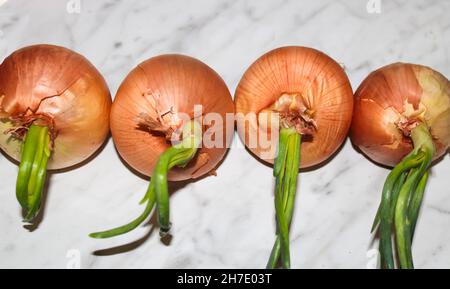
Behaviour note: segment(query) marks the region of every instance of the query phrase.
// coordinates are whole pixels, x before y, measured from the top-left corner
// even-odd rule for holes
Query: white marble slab
[[[263,53],[278,46],[291,45],[309,46],[322,50],[345,65],[354,89],[371,70],[395,61],[405,61],[429,65],[450,78],[450,1],[391,1],[381,0],[381,13],[367,13],[366,0],[336,1],[234,1],[186,0],[150,1],[81,1],[80,12],[73,6],[67,11],[67,1],[0,0],[0,61],[17,48],[34,43],[52,43],[69,47],[83,54],[95,64],[105,77],[114,95],[121,81],[131,68],[141,61],[155,55],[172,52],[191,55],[207,63],[221,74],[232,92],[247,66]],[[87,237],[89,232],[125,223],[143,210],[137,203],[145,192],[148,181],[135,175],[122,164],[110,139],[103,151],[93,160],[79,169],[52,176],[43,221],[33,233],[23,228],[14,192],[17,166],[0,155],[0,267],[41,268],[64,268],[75,264],[79,253],[82,268],[264,268],[274,239],[273,181],[271,168],[263,165],[240,147],[233,148],[218,171],[218,175],[179,188],[171,197],[173,236],[170,245],[163,244],[151,226],[141,227],[129,235],[107,240],[94,240]],[[293,268],[364,268],[374,262],[366,253],[373,246],[369,232],[387,170],[372,163],[355,151],[348,140],[341,152],[327,165],[315,171],[301,173],[295,216],[291,231]],[[450,160],[448,156],[433,168],[414,244],[415,265],[421,268],[450,267],[450,194],[449,190]]]

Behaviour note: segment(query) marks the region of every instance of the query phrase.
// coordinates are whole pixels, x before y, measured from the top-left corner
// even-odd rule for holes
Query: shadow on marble
[[[154,209],[150,218],[142,227],[151,227],[149,231],[142,237],[137,240],[133,241],[129,243],[109,248],[97,250],[91,253],[96,256],[107,256],[116,255],[128,252],[133,250],[139,247],[145,243],[152,235],[158,227],[157,215]],[[196,181],[191,180],[189,181],[169,182],[169,197],[189,184]],[[170,233],[160,238],[161,243],[162,243],[166,246],[170,246],[173,238],[173,237]]]
[[[102,257],[116,255],[126,253],[138,248],[146,242],[152,235],[156,228],[155,223],[156,225],[156,215],[154,214],[151,218],[151,220],[144,226],[148,226],[149,223],[151,223],[151,229],[142,237],[137,240],[131,242],[126,244],[104,249],[97,250],[91,253],[95,256]]]

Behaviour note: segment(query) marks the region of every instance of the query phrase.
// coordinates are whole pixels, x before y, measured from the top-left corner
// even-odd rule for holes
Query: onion
[[[114,143],[123,159],[133,168],[139,172],[152,177],[144,202],[147,202],[146,210],[140,217],[129,224],[112,230],[90,234],[95,238],[108,238],[129,232],[145,220],[150,213],[153,206],[156,202],[162,236],[170,229],[167,184],[167,180],[176,181],[194,179],[209,173],[219,164],[231,143],[234,130],[234,121],[231,126],[226,126],[227,114],[234,115],[234,105],[227,86],[217,73],[203,63],[193,58],[181,55],[162,55],[145,61],[132,70],[121,85],[115,98],[111,113],[111,126]],[[179,136],[182,142],[188,142],[184,151],[178,146],[169,141]],[[215,146],[204,143],[208,133],[214,134]],[[222,123],[208,123],[208,116],[214,116]],[[201,113],[196,113],[195,106],[201,106]],[[203,147],[198,145],[203,138]],[[175,158],[179,163],[172,163]]]
[[[174,131],[182,126],[177,114],[184,113],[194,118],[194,105],[201,105],[203,114],[218,113],[225,121],[227,113],[232,113],[234,109],[229,91],[225,83],[216,72],[198,60],[183,55],[162,55],[145,61],[132,70],[121,85],[115,98],[111,113],[111,128],[114,142],[120,154],[127,163],[141,173],[150,176],[160,155],[171,145],[162,134],[152,134],[146,129],[136,129],[143,124],[142,116],[155,120],[161,117],[168,131]],[[197,178],[213,170],[223,157],[230,143],[231,137],[227,140],[225,136],[226,130],[223,130],[223,143],[217,147],[208,148],[204,147],[198,150],[197,157],[184,168],[174,168],[169,174],[169,180],[176,181]]]
[[[422,200],[432,160],[439,158],[448,150],[450,142],[450,83],[444,76],[428,67],[413,64],[395,63],[381,68],[373,72],[362,82],[355,95],[355,106],[351,132],[352,141],[364,153],[375,162],[389,166],[395,166],[389,175],[384,185],[382,200],[372,230],[380,223],[380,250],[382,258],[382,267],[387,268],[395,268],[395,264],[391,245],[392,225],[395,224],[396,248],[399,256],[401,268],[413,268],[411,246],[418,214]]]
[[[0,148],[12,158],[21,162],[16,191],[19,201],[28,213],[25,219],[30,221],[36,214],[40,205],[40,199],[47,169],[54,170],[65,168],[78,164],[94,153],[104,142],[109,130],[109,113],[111,102],[109,91],[103,78],[93,65],[84,57],[66,48],[50,45],[36,45],[19,49],[6,58],[0,66],[0,131],[7,133],[0,135]]]
[[[351,86],[347,77],[340,65],[324,53],[310,48],[300,47],[283,47],[271,51],[261,57],[246,71],[237,88],[235,98],[239,135],[250,150],[265,161],[273,163],[276,150],[272,147],[267,149],[249,145],[251,135],[262,134],[263,139],[271,139],[270,127],[260,131],[260,112],[275,111],[279,113],[292,113],[302,119],[310,119],[317,128],[308,133],[309,137],[301,146],[301,167],[305,168],[319,164],[329,158],[339,147],[346,137],[350,124],[353,106]],[[258,116],[248,125],[244,125],[242,115],[248,115],[250,112]],[[264,154],[269,150],[274,154]]]
[[[426,123],[430,130],[436,149],[435,159],[441,157],[446,151],[450,144],[450,85],[448,80],[441,74],[427,67],[413,64],[396,63],[381,68],[371,73],[361,84],[355,94],[355,105],[351,135],[354,143],[367,155],[374,161],[384,165],[394,166],[413,149],[412,143],[408,136],[408,126],[415,125],[419,121]]]
[[[290,267],[288,227],[292,217],[293,203],[295,197],[298,168],[317,165],[329,158],[343,142],[350,126],[353,106],[353,95],[350,83],[345,73],[338,63],[323,53],[310,48],[300,47],[283,47],[268,52],[252,64],[245,73],[236,89],[235,100],[238,133],[245,144],[254,154],[263,160],[274,164],[274,174],[277,180],[275,199],[278,226],[277,239],[267,267],[272,268],[277,265],[281,253],[281,260],[284,268]],[[261,145],[261,140],[278,141],[278,150],[276,143],[266,146]],[[252,138],[258,140],[256,144],[251,143]]]

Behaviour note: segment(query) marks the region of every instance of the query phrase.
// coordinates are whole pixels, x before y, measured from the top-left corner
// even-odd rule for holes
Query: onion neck
[[[413,142],[414,150],[417,154],[420,150],[424,152],[428,155],[434,156],[436,152],[433,140],[429,130],[427,126],[423,123],[419,123],[416,127],[411,130],[411,132],[410,136]]]
[[[293,214],[293,210],[297,186],[297,178],[300,161],[301,143],[301,134],[294,128],[282,128],[280,132],[278,150],[278,154],[274,166],[274,175],[276,179],[275,200],[275,204],[277,224],[277,237],[270,257],[267,266],[270,269],[275,268],[280,261],[283,268],[290,268],[289,228]]]
[[[259,112],[259,113],[265,117],[260,119],[272,119],[272,114],[276,113],[281,128],[289,129],[290,128],[295,129],[299,134],[306,135],[313,135],[318,128],[317,124],[314,118],[316,113],[310,102],[300,93],[282,93],[278,99],[269,106]]]
[[[29,127],[24,140],[16,185],[16,195],[18,200],[24,211],[25,215],[24,221],[29,222],[35,217],[39,210],[41,205],[42,194],[46,178],[47,168],[48,161],[51,155],[51,141],[48,127],[34,124]]]
[[[167,176],[170,169],[176,166],[183,168],[194,158],[202,141],[202,129],[200,124],[196,120],[191,120],[184,125],[182,129],[182,141],[172,146],[162,153],[155,167],[146,193],[140,204],[147,203],[144,212],[137,218],[131,222],[123,226],[111,230],[89,234],[93,238],[108,238],[124,234],[131,231],[136,228],[148,218],[152,211],[155,204],[157,212],[160,229],[160,234],[162,238],[169,232],[171,225],[169,216],[170,214],[168,184]]]

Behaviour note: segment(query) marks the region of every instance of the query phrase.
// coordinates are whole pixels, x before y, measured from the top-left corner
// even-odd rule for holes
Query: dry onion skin
[[[353,94],[350,83],[342,67],[327,55],[314,49],[303,47],[283,47],[268,52],[257,60],[247,69],[236,90],[235,101],[238,134],[245,144],[256,156],[269,163],[274,163],[274,174],[276,181],[275,203],[277,219],[277,237],[267,267],[276,268],[280,261],[283,268],[290,268],[289,239],[289,227],[292,217],[293,207],[297,186],[298,169],[317,165],[328,159],[338,149],[345,139],[350,127],[353,107]],[[273,144],[263,146],[259,140],[269,140]],[[252,137],[258,141],[252,143]]]
[[[171,225],[169,221],[169,198],[167,182],[194,179],[212,173],[224,156],[231,143],[234,130],[234,122],[227,126],[227,114],[234,115],[234,105],[229,91],[225,83],[217,73],[201,61],[182,55],[161,55],[143,62],[130,72],[119,88],[111,112],[111,127],[113,139],[117,149],[123,159],[133,168],[141,173],[152,177],[146,195],[141,203],[146,203],[145,211],[137,219],[126,225],[115,229],[91,234],[95,238],[109,238],[129,232],[146,220],[156,204],[161,237],[168,233]],[[223,123],[211,123],[206,120],[211,115],[218,117]],[[205,140],[210,137],[214,138],[215,145],[208,145]],[[196,113],[196,105],[201,107],[200,114]],[[181,141],[174,144],[173,139]]]
[[[73,166],[87,159],[104,143],[109,131],[109,115],[111,100],[109,90],[102,76],[88,60],[79,54],[66,48],[50,45],[34,45],[17,50],[5,59],[0,67],[0,147],[10,157],[20,162],[16,188],[16,195],[25,212],[25,221],[31,221],[36,215],[41,205],[41,197],[46,177],[47,170],[56,170]]]
[[[371,73],[361,84],[355,94],[355,106],[351,132],[352,141],[361,151],[374,161],[383,165],[395,166],[387,178],[383,188],[382,198],[372,230],[379,228],[381,261],[382,268],[395,269],[392,239],[394,233],[396,241],[396,249],[400,268],[414,268],[411,248],[415,227],[432,161],[444,155],[450,145],[450,82],[440,73],[424,66],[404,63],[396,63],[381,68]]]

